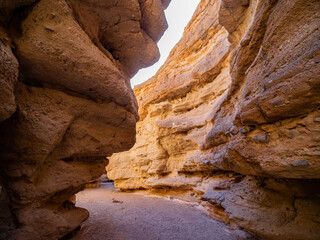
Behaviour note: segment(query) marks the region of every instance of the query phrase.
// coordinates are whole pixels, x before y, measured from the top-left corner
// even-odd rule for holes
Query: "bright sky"
[[[157,71],[163,64],[167,58],[171,50],[180,39],[182,36],[184,29],[188,23],[196,9],[197,5],[199,4],[200,0],[172,0],[169,6],[165,11],[166,18],[169,26],[168,28],[158,43],[159,48],[161,57],[159,61],[150,67],[142,69],[131,79],[131,83],[132,87],[146,81],[153,76],[154,76]]]

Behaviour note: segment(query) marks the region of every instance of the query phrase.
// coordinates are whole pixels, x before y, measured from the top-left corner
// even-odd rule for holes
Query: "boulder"
[[[99,178],[105,171],[108,156],[115,152],[127,150],[135,144],[136,122],[139,118],[136,99],[130,85],[130,77],[141,68],[155,63],[159,56],[156,43],[167,27],[162,5],[160,1],[132,1],[110,0],[98,1],[48,0],[32,1],[2,1],[0,5],[0,57],[1,61],[0,70],[0,134],[0,177],[1,181],[0,206],[1,204],[0,239],[59,239],[75,229],[89,217],[88,210],[76,207],[72,196],[83,189],[88,182]],[[153,10],[156,14],[151,16],[149,10]]]

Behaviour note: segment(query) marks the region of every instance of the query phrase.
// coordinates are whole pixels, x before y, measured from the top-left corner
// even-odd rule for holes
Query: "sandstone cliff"
[[[241,0],[202,0],[180,41],[172,51],[166,62],[153,78],[135,88],[141,118],[137,125],[137,142],[130,151],[113,155],[107,168],[109,178],[114,180],[117,187],[123,189],[147,189],[155,191],[164,190],[174,194],[178,192],[193,196],[190,201],[195,201],[205,206],[213,217],[254,232],[266,239],[318,239],[320,235],[320,148],[320,38],[320,2],[310,0]]]
[[[138,69],[152,64],[158,60],[159,54],[156,44],[167,26],[163,11],[170,1],[152,0],[111,0],[95,1],[59,0],[55,1],[43,0],[11,0],[0,2],[0,123],[0,177],[0,239],[59,239],[79,226],[88,216],[87,210],[75,207],[69,198],[82,189],[90,180],[98,178],[105,171],[106,159],[111,153],[127,150],[135,143],[135,127],[138,116],[136,99],[130,87],[130,78]]]

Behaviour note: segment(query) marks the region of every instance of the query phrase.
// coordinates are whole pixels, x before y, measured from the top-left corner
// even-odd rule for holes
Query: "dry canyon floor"
[[[146,240],[160,240],[164,239],[169,240],[191,240],[195,239],[200,240],[229,240],[244,239],[244,237],[239,235],[239,231],[234,231],[226,225],[207,216],[200,210],[195,207],[180,203],[176,201],[168,200],[151,196],[145,196],[138,194],[122,192],[114,188],[111,182],[106,184],[102,184],[100,188],[87,189],[77,194],[77,206],[88,209],[90,213],[90,217],[82,226],[80,231],[76,232],[70,239],[79,240]]]

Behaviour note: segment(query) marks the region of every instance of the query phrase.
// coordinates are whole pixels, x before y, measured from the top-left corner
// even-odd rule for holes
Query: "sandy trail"
[[[80,240],[178,240],[210,240],[229,240],[242,239],[226,225],[210,218],[195,207],[160,198],[150,197],[129,193],[120,192],[115,189],[112,183],[107,183],[96,189],[88,189],[77,194],[77,206],[88,209],[90,213],[89,219],[83,223],[81,230],[77,232],[69,239]],[[120,201],[120,203],[116,203],[113,199]]]

